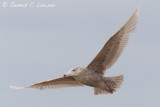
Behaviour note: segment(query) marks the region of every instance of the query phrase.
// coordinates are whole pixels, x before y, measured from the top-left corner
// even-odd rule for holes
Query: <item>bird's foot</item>
[[[108,93],[113,94],[114,91],[115,90],[107,87],[105,88]]]

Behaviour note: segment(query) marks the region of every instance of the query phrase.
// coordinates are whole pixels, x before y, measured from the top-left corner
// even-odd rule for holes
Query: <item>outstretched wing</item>
[[[18,89],[27,88],[36,88],[42,90],[48,88],[57,88],[70,87],[81,86],[83,85],[76,81],[75,80],[73,77],[61,77],[59,78],[53,79],[44,81],[37,83],[34,84],[29,86],[23,87],[10,86],[10,88]]]
[[[136,25],[138,20],[139,8],[137,8],[133,15],[131,17],[126,23],[126,24],[121,27],[119,31],[110,38],[101,50],[97,55],[87,67],[89,69],[98,73],[103,74],[105,73],[106,69],[110,68],[117,60],[125,47],[127,43],[129,38],[129,34],[135,30],[136,29]]]

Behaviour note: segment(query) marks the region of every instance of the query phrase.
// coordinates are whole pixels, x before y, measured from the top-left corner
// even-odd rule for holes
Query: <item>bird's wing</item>
[[[129,34],[135,30],[136,29],[136,25],[138,20],[139,10],[139,8],[136,9],[136,10],[127,22],[121,27],[119,31],[114,34],[106,43],[99,53],[97,55],[87,67],[89,69],[98,73],[103,74],[105,73],[106,69],[108,69],[116,62],[123,50],[127,43],[129,38]]]
[[[83,85],[76,81],[75,80],[73,77],[61,77],[59,78],[53,79],[44,81],[37,83],[34,84],[29,86],[23,87],[10,86],[10,88],[18,89],[27,88],[36,88],[42,90],[48,88],[57,88],[70,87],[81,86]]]

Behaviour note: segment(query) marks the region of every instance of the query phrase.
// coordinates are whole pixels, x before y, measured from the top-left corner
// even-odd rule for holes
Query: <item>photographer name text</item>
[[[2,7],[7,8],[5,7],[18,8],[25,8],[30,7],[30,8],[34,7],[39,8],[48,8],[55,7],[55,4],[53,3],[42,3],[38,2],[24,3],[10,2],[3,2],[2,5]]]

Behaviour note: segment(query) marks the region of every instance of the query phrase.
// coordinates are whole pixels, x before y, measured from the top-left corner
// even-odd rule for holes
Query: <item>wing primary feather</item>
[[[138,22],[139,8],[138,6],[137,8],[133,14],[130,18],[116,33],[108,40],[100,51],[87,67],[88,69],[92,69],[91,70],[101,74],[104,74],[106,70],[110,68],[118,59],[128,42],[129,38],[129,34],[134,31],[135,31],[137,22]]]
[[[34,88],[42,90],[48,88],[48,89],[55,88],[71,87],[79,86],[83,86],[83,85],[76,81],[75,80],[73,77],[67,77],[63,78],[65,77],[62,77],[58,78],[49,80],[36,83],[35,84],[24,87],[9,86],[11,87],[9,88],[17,89],[30,88]]]

